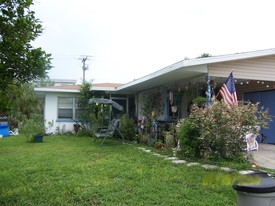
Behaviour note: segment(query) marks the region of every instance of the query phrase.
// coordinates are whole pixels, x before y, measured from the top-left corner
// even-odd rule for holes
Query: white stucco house
[[[240,100],[248,100],[256,102],[261,102],[262,106],[269,108],[270,113],[272,118],[275,118],[275,87],[275,49],[262,50],[202,58],[183,60],[128,83],[124,84],[104,84],[92,85],[92,90],[103,91],[108,91],[110,94],[110,98],[114,98],[127,109],[125,111],[140,120],[144,114],[145,96],[156,103],[152,110],[161,121],[174,121],[180,118],[188,116],[188,108],[192,100],[198,96],[205,96],[210,100],[211,95],[216,92],[225,81],[231,71],[233,71],[238,98]],[[57,127],[64,127],[69,130],[71,129],[79,109],[75,106],[77,102],[76,98],[79,93],[79,85],[64,86],[60,86],[40,88],[34,88],[37,96],[45,99],[45,118],[46,122],[53,122],[55,126],[51,129],[53,130]],[[273,120],[269,129],[265,131],[268,143],[275,143],[275,124]]]
[[[73,131],[73,126],[78,119],[79,115],[81,111],[81,108],[79,108],[77,103],[80,92],[81,85],[70,84],[66,85],[67,84],[62,84],[62,85],[42,87],[35,88],[35,92],[38,98],[44,100],[44,109],[43,114],[44,112],[45,125],[47,129],[47,133],[54,133],[58,130],[59,131]],[[95,91],[115,91],[117,86],[121,86],[121,84],[111,83],[103,83],[101,84],[93,84],[92,88]],[[66,82],[65,80],[61,82]]]

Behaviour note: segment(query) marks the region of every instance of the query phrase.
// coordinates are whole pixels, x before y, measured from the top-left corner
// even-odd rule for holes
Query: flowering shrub
[[[266,128],[270,120],[267,110],[258,110],[258,104],[247,103],[249,104],[244,104],[240,101],[238,107],[232,108],[228,108],[228,105],[222,101],[213,100],[212,106],[197,107],[199,106],[195,104],[192,104],[190,118],[180,123],[178,133],[182,150],[180,155],[191,158],[214,159],[236,159],[243,158],[246,147],[245,135],[250,132],[256,134],[259,132],[259,127]]]

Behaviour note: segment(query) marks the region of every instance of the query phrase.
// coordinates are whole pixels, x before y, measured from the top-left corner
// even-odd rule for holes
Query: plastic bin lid
[[[253,193],[270,193],[275,192],[275,178],[271,177],[266,173],[261,173],[263,174],[256,174],[246,175],[247,177],[252,178],[256,180],[254,184],[254,181],[251,182],[253,183],[249,183],[249,181],[246,183],[242,183],[242,181],[238,181],[238,179],[233,185],[233,189],[237,190],[238,191]],[[241,177],[240,180],[242,179]]]
[[[0,124],[0,128],[7,128],[9,126],[6,124]]]

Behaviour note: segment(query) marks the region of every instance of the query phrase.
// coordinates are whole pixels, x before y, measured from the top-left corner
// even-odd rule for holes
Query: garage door
[[[268,143],[275,144],[275,101],[275,91],[264,91],[260,92],[255,92],[245,93],[244,96],[244,100],[246,101],[250,101],[254,103],[260,102],[260,107],[262,106],[269,109],[269,114],[270,114],[272,118],[272,122],[269,124],[269,128],[267,129],[262,129],[261,133],[262,132],[267,138],[264,140]]]

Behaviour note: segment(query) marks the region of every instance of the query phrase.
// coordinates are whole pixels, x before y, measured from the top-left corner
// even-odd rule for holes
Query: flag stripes
[[[234,105],[237,105],[237,97],[236,90],[234,82],[234,80],[232,72],[231,72],[225,83],[223,85],[220,90],[220,93],[225,102],[231,107]]]

